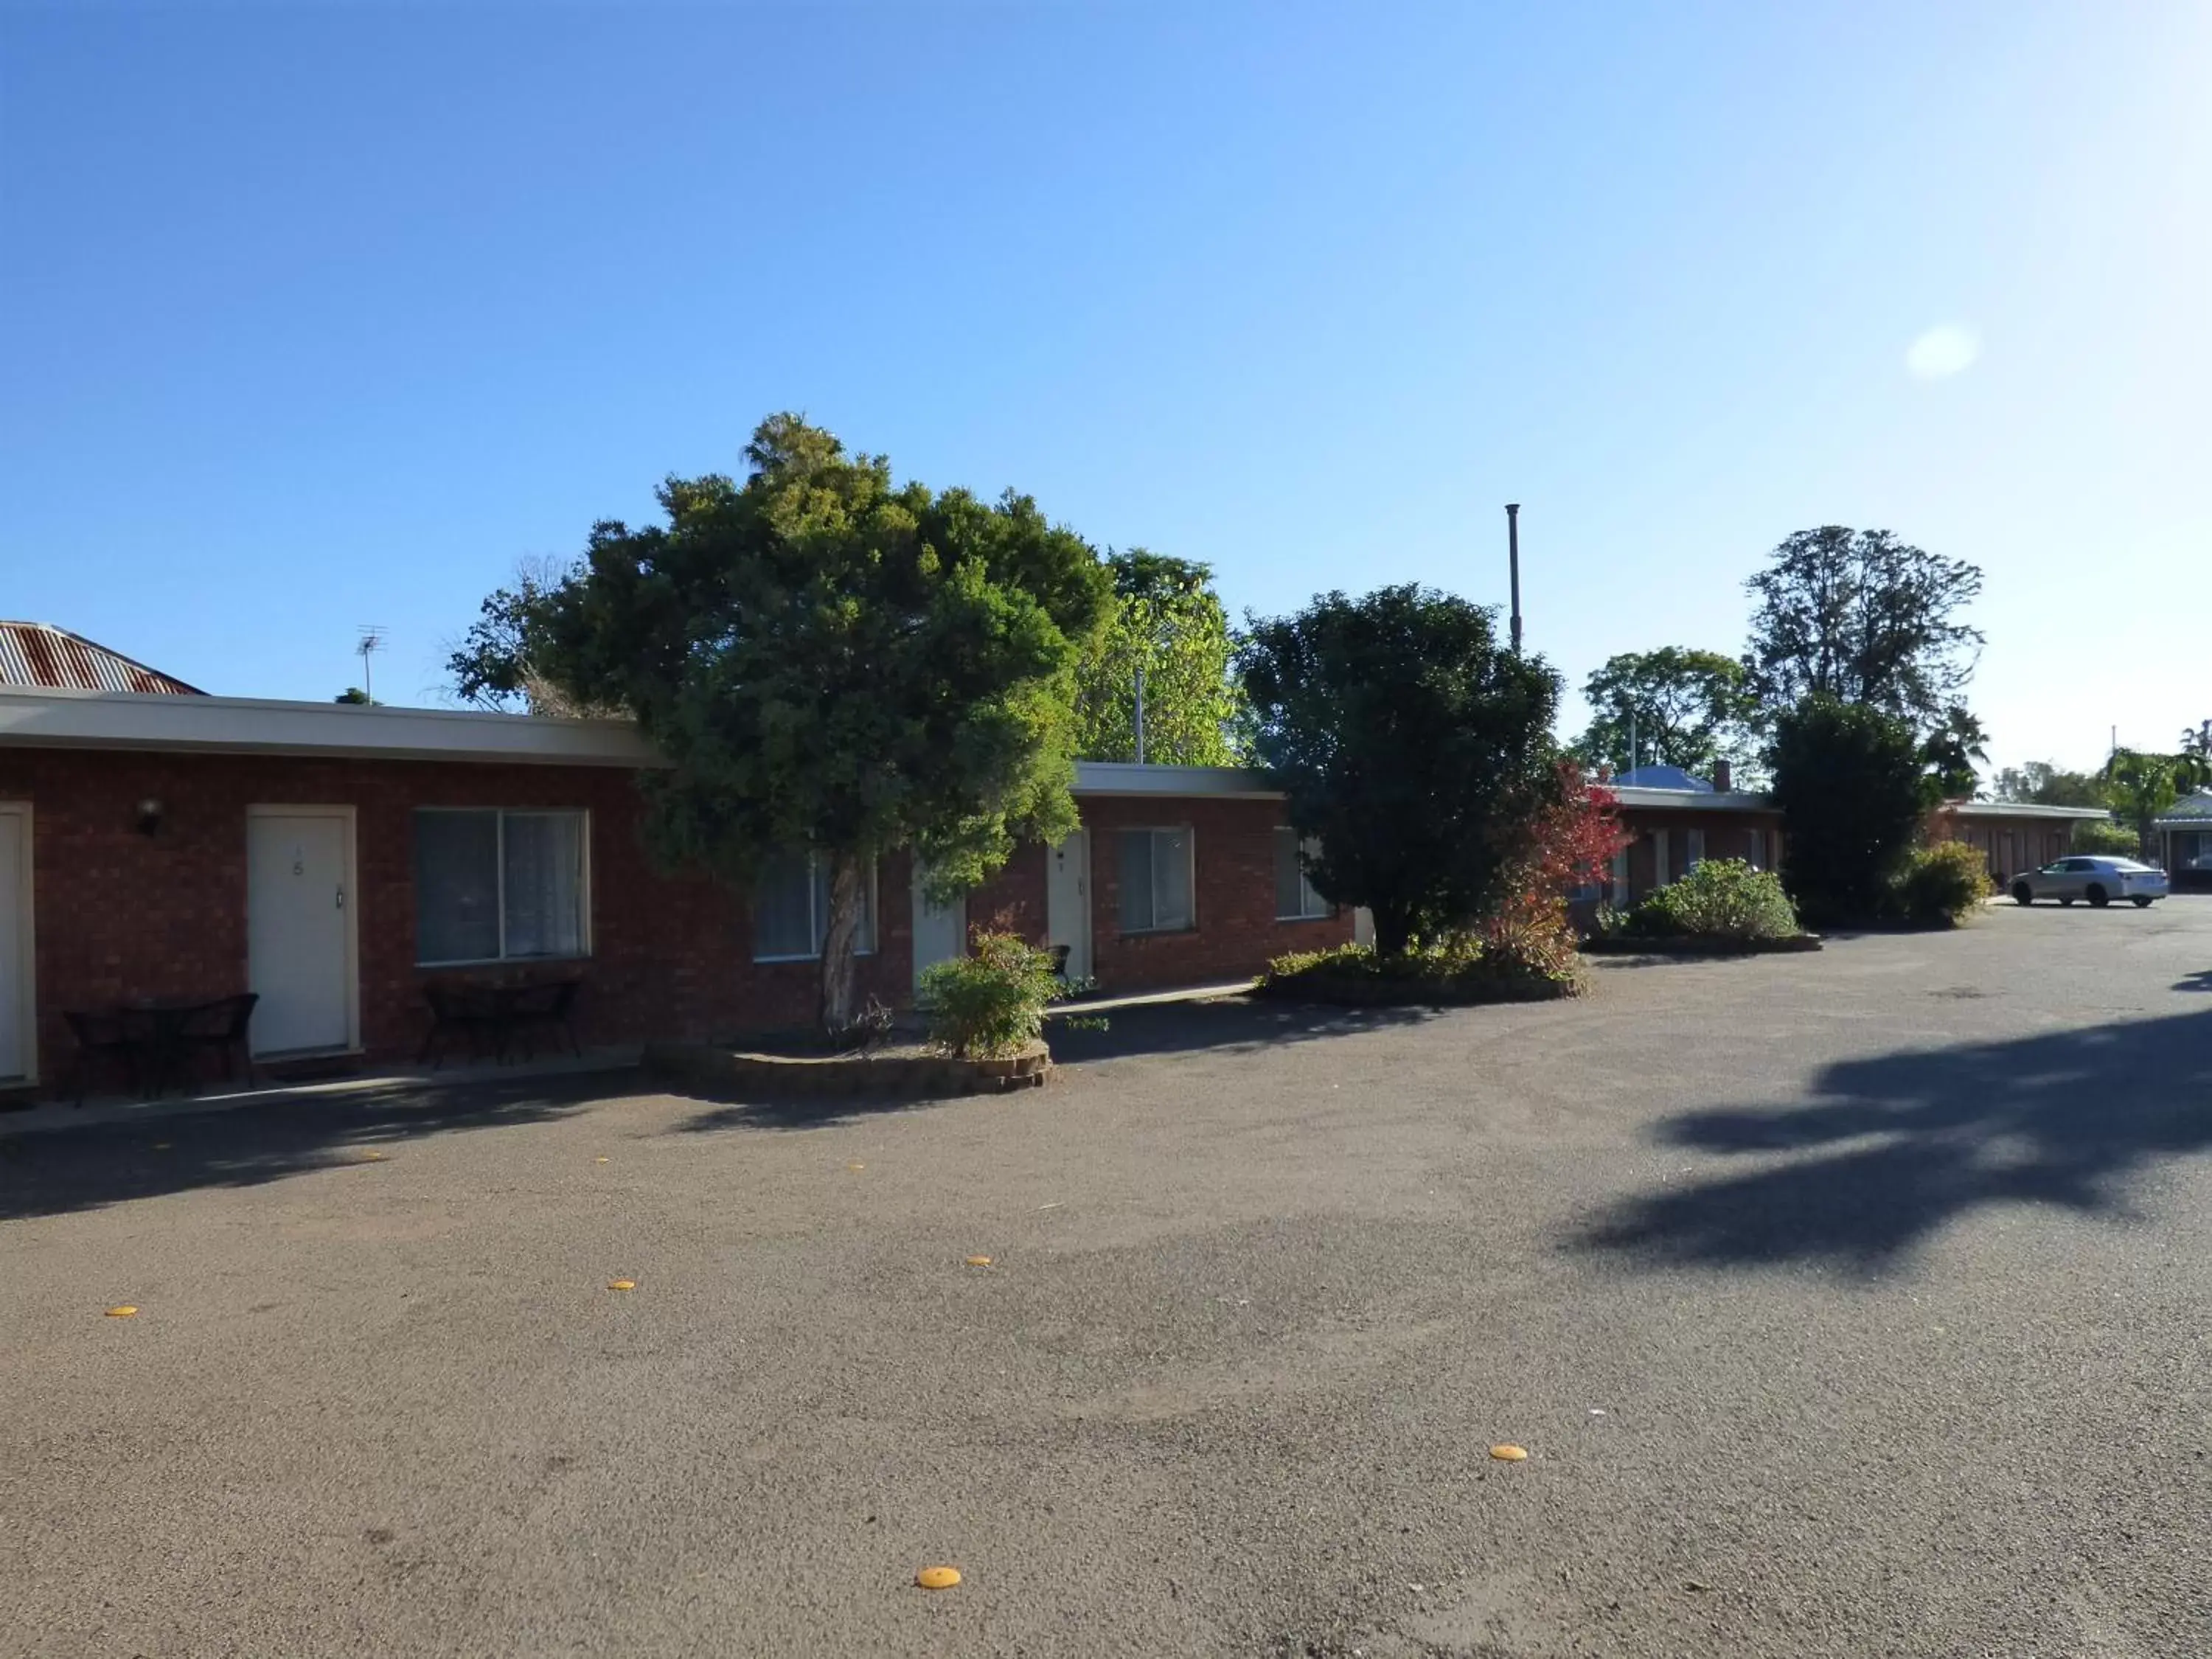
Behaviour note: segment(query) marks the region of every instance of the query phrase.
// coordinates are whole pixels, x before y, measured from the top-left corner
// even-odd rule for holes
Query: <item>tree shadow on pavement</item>
[[[1086,1018],[1079,1005],[1048,1020],[1045,1034],[1056,1063],[1077,1065],[1145,1055],[1212,1051],[1249,1052],[1279,1045],[1420,1025],[1450,1010],[1432,1006],[1346,1007],[1250,996],[1230,996],[1194,1000],[1135,1005],[1109,1012],[1103,1029],[1069,1023]]]
[[[1660,1125],[1656,1137],[1665,1145],[1761,1160],[1754,1169],[1718,1180],[1689,1181],[1623,1200],[1579,1232],[1571,1248],[1616,1254],[1645,1267],[1686,1265],[1747,1267],[1820,1262],[1875,1275],[1887,1269],[1942,1225],[1981,1206],[2038,1202],[2093,1214],[2126,1216],[2130,1180],[2151,1160],[2212,1151],[2212,1011],[2001,1042],[1905,1052],[1832,1065],[1817,1076],[1808,1104],[1683,1114]]]
[[[1794,959],[1803,953],[1781,952],[1671,952],[1655,948],[1651,950],[1614,950],[1585,955],[1582,959],[1584,967],[1597,974],[1656,968],[1693,969],[1705,967],[1762,970],[1770,969],[1777,959]]]
[[[848,1094],[781,1094],[720,1092],[693,1083],[663,1080],[657,1085],[665,1091],[708,1108],[672,1126],[666,1133],[705,1133],[732,1130],[804,1130],[837,1127],[866,1118],[927,1109],[969,1097],[955,1094],[908,1095],[867,1091]]]
[[[544,1121],[648,1089],[635,1069],[449,1083],[408,1082],[356,1091],[280,1095],[264,1102],[160,1113],[127,1122],[104,1121],[0,1137],[0,1222],[65,1213],[203,1188],[252,1187],[380,1154],[410,1139],[463,1130],[502,1127]]]

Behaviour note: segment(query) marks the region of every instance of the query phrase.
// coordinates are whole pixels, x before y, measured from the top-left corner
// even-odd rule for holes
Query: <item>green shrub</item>
[[[1011,933],[979,931],[973,939],[973,954],[935,963],[921,972],[917,1000],[931,1042],[961,1058],[1002,1058],[1017,1054],[1041,1035],[1046,1007],[1063,992],[1054,975],[1054,956]]]
[[[2076,820],[2073,825],[2069,841],[2070,849],[2074,854],[2116,855],[2136,859],[2141,851],[2138,836],[2131,827],[2109,820]]]
[[[1913,851],[1895,881],[1893,890],[1896,913],[1905,921],[1923,925],[1959,924],[1977,913],[1993,890],[1981,851],[1965,842],[1944,842]]]
[[[1261,993],[1352,991],[1360,1000],[1392,1000],[1394,989],[1411,1002],[1433,996],[1453,1001],[1510,1000],[1578,994],[1585,987],[1573,932],[1562,915],[1509,926],[1498,922],[1483,930],[1458,930],[1428,939],[1415,939],[1402,955],[1382,958],[1365,945],[1349,944],[1320,951],[1292,953],[1273,959],[1255,986]]]
[[[1352,975],[1382,976],[1383,966],[1370,946],[1352,942],[1323,949],[1287,953],[1272,959],[1256,982],[1262,987],[1302,977],[1336,973]]]
[[[1680,879],[1651,893],[1637,905],[1630,918],[1630,930],[1648,936],[1744,940],[1790,939],[1801,932],[1798,916],[1776,874],[1754,869],[1744,860],[1705,860]]]

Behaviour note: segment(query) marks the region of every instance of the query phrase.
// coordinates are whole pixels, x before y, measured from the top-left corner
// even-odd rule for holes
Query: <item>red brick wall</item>
[[[969,927],[1012,931],[1038,945],[1047,937],[1047,851],[1042,844],[1030,843],[1018,847],[1005,866],[991,879],[969,895],[966,912]]]
[[[1349,909],[1326,919],[1278,922],[1274,916],[1273,830],[1283,820],[1281,802],[1272,800],[1086,797],[1079,802],[1091,836],[1094,973],[1103,991],[1126,991],[1229,980],[1255,973],[1275,955],[1346,942],[1352,938],[1352,921]],[[1193,832],[1194,928],[1183,933],[1125,934],[1121,930],[1117,829],[1189,826]]]
[[[1273,830],[1283,821],[1280,803],[1273,800],[1082,796],[1078,805],[1090,835],[1093,977],[1101,991],[1110,993],[1223,981],[1257,972],[1274,955],[1347,942],[1353,933],[1351,911],[1316,921],[1278,922],[1274,916]],[[1118,829],[1191,826],[1194,835],[1195,928],[1182,933],[1124,935],[1120,929]],[[1033,842],[1018,848],[1001,872],[968,896],[969,926],[1006,927],[1040,945],[1048,937],[1048,853]]]
[[[641,804],[629,771],[617,769],[0,750],[0,797],[33,802],[40,1072],[53,1078],[70,1051],[61,1012],[106,1006],[126,997],[223,995],[247,989],[246,807],[255,803],[354,806],[362,1046],[380,1057],[411,1053],[428,1024],[420,988],[427,979],[568,972],[557,963],[486,969],[424,969],[416,967],[412,812],[416,806],[580,807],[591,812],[592,951],[576,1011],[585,1042],[613,1042],[807,1023],[816,996],[812,963],[753,963],[743,903],[714,880],[661,873],[647,860],[640,836]],[[863,991],[902,1002],[910,988],[910,911],[902,858],[880,872],[878,951],[861,965]],[[164,804],[162,825],[150,838],[136,829],[135,803],[149,797]]]
[[[2007,878],[2065,857],[2070,842],[2071,822],[1983,817],[1954,810],[1936,811],[1929,817],[1928,830],[1929,841],[1957,840],[1980,849],[1992,874]]]
[[[413,811],[423,805],[583,809],[590,811],[591,951],[575,1011],[584,1042],[611,1043],[808,1024],[815,1004],[816,969],[811,963],[754,963],[744,903],[714,880],[656,870],[645,855],[634,775],[624,769],[0,749],[0,798],[32,802],[40,1073],[57,1079],[72,1050],[60,1013],[138,997],[218,996],[246,990],[246,807],[260,804],[354,807],[362,1046],[380,1059],[411,1054],[428,1025],[421,988],[428,979],[573,972],[557,963],[481,969],[424,969],[416,966]],[[1255,972],[1274,953],[1350,938],[1351,917],[1281,924],[1274,922],[1271,830],[1280,817],[1276,801],[1086,798],[1080,804],[1092,833],[1095,975],[1108,990],[1200,982]],[[1188,933],[1127,939],[1119,934],[1114,826],[1177,823],[1194,827],[1198,928]],[[878,872],[878,951],[861,963],[862,991],[898,1006],[911,1000],[911,908],[906,859],[893,858]],[[1030,844],[969,902],[971,923],[1008,918],[1026,935],[1042,939],[1046,920],[1045,849]],[[164,805],[158,834],[139,832],[135,805],[149,797]]]
[[[1644,897],[1656,884],[1655,831],[1666,831],[1668,879],[1679,878],[1688,868],[1691,830],[1703,830],[1705,859],[1747,859],[1751,853],[1751,832],[1756,829],[1767,834],[1762,867],[1778,868],[1780,816],[1778,811],[1698,811],[1670,806],[1659,808],[1623,805],[1617,810],[1623,829],[1635,837],[1628,850],[1629,895],[1612,896],[1617,905]]]

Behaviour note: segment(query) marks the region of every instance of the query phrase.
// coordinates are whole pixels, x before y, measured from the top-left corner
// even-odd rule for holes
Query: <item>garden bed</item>
[[[1453,933],[1390,957],[1379,957],[1369,946],[1353,944],[1279,957],[1255,982],[1252,994],[1267,999],[1350,1006],[1448,1006],[1554,1000],[1580,995],[1587,988],[1563,915],[1553,915],[1522,936],[1486,940],[1470,933]]]
[[[1585,955],[1650,955],[1689,957],[1735,957],[1816,951],[1823,948],[1823,937],[1812,933],[1774,938],[1730,938],[1693,935],[1613,935],[1588,939],[1579,947]]]
[[[654,1044],[647,1046],[641,1062],[650,1075],[719,1092],[777,1098],[866,1095],[899,1097],[927,1097],[994,1092],[1042,1085],[1053,1065],[1048,1047],[1040,1040],[1003,1059],[963,1059],[910,1043],[848,1053],[805,1052],[803,1043],[767,1043],[749,1047],[700,1043]]]

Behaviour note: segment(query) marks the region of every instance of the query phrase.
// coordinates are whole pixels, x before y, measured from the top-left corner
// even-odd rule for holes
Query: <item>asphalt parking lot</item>
[[[696,1103],[590,1078],[236,1109],[0,1139],[0,1653],[70,1655],[550,1654],[2201,1656],[2212,1643],[2212,901],[2184,896],[2145,911],[1999,908],[1960,933],[1847,938],[1812,957],[1603,967],[1581,1004],[1340,1017],[1238,1003],[1132,1010],[1060,1045],[1070,1063],[1045,1091],[896,1110]],[[913,1587],[931,1563],[960,1567],[957,1589]]]

